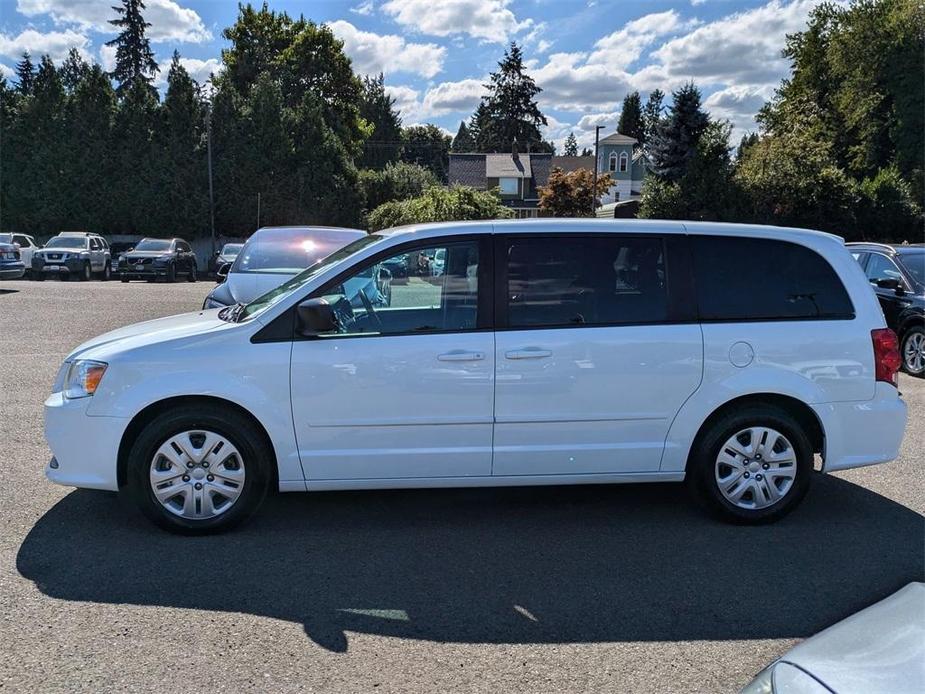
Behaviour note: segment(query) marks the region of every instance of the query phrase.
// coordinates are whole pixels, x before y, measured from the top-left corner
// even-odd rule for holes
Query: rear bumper
[[[870,401],[818,404],[812,406],[821,421],[825,434],[824,471],[828,472],[888,462],[898,457],[907,420],[907,407],[895,387],[878,381],[874,398]]]
[[[0,266],[0,280],[13,280],[21,278],[25,273],[26,269],[24,264],[20,262],[21,263],[6,263]]]
[[[125,418],[86,415],[91,398],[68,400],[59,392],[51,395],[45,402],[45,437],[54,456],[53,461],[45,467],[46,478],[55,483],[66,486],[118,491],[117,468],[118,447],[129,420]]]

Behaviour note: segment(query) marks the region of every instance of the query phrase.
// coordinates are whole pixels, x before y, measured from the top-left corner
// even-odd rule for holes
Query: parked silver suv
[[[110,279],[112,266],[111,254],[108,242],[97,234],[86,232],[61,232],[46,243],[44,247],[33,254],[31,267],[33,279],[41,281],[49,274],[57,275],[63,278],[76,277],[83,281],[90,280],[95,273],[104,281]]]

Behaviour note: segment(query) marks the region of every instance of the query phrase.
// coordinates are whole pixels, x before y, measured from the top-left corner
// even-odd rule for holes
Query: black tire
[[[130,281],[128,277],[124,274],[120,274],[120,281],[123,283],[127,283]]]
[[[197,282],[198,277],[197,274],[197,268],[195,264],[192,264],[187,278],[189,282],[193,283]]]
[[[166,282],[172,283],[176,282],[176,266],[173,264],[169,264],[166,275]]]
[[[907,349],[911,349],[912,340],[919,341],[925,340],[925,327],[921,326],[912,326],[903,333],[900,349],[902,364],[902,370],[908,374],[920,378],[925,376],[925,360],[920,361],[917,368],[916,364],[912,363],[912,355],[907,355]]]
[[[39,282],[44,281],[45,277],[44,276],[44,272],[40,271],[36,272],[33,272],[31,277],[32,281],[37,281]]]
[[[84,263],[79,276],[79,280],[83,282],[92,279],[92,268],[90,262],[86,261]]]
[[[800,503],[808,491],[813,471],[813,449],[807,434],[796,419],[785,410],[771,405],[751,405],[724,415],[699,434],[695,441],[688,463],[687,479],[697,497],[713,515],[725,521],[740,524],[761,524],[774,522],[785,516]],[[796,462],[796,472],[792,485],[782,498],[767,507],[758,509],[746,509],[736,505],[727,499],[720,490],[714,473],[717,459],[723,445],[733,436],[746,428],[755,427],[771,427],[788,439],[793,449]]]
[[[206,534],[225,531],[244,521],[256,511],[266,496],[272,475],[270,471],[274,458],[268,444],[256,425],[249,418],[230,408],[188,405],[174,408],[158,416],[144,428],[131,447],[127,462],[127,485],[121,490],[147,518],[163,529],[179,534],[192,535]],[[226,511],[212,518],[200,520],[184,518],[165,509],[154,495],[149,480],[150,466],[158,449],[164,441],[181,432],[198,429],[212,431],[228,439],[240,452],[245,471],[245,479],[240,496]]]
[[[101,281],[110,281],[112,274],[111,268],[111,264],[108,260],[105,264],[104,269],[100,276]]]

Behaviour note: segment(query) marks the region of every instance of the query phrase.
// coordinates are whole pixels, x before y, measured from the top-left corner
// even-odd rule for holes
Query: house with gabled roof
[[[616,132],[601,139],[598,144],[598,155],[597,166],[598,174],[609,173],[616,182],[601,199],[601,203],[605,204],[635,199],[641,195],[643,182],[651,167],[641,150],[636,149],[638,142],[635,138]]]

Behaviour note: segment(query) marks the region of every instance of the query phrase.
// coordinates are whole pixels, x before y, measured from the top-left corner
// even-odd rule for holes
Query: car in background
[[[238,303],[247,303],[275,288],[293,276],[346,245],[367,235],[363,230],[329,227],[289,227],[265,227],[254,232],[237,255],[227,272],[227,276],[211,291],[204,301],[203,309],[220,308]]]
[[[31,262],[32,280],[42,281],[48,275],[57,276],[66,279],[74,277],[83,281],[90,280],[95,274],[103,280],[110,280],[112,269],[111,252],[107,241],[100,235],[87,232],[61,232],[47,242],[43,248],[34,251]]]
[[[911,244],[849,243],[847,247],[863,269],[877,296],[889,327],[899,336],[902,367],[905,372],[918,377],[925,377],[925,244]]]
[[[175,282],[178,276],[183,275],[190,282],[196,282],[198,277],[197,260],[190,246],[185,240],[178,238],[166,239],[144,238],[132,249],[122,254],[119,259],[118,270],[121,282],[127,282],[133,279],[142,279],[150,281],[162,279],[168,282]]]
[[[0,243],[17,245],[21,261],[24,263],[27,275],[31,268],[31,262],[34,252],[41,247],[31,235],[12,233],[0,233]]]
[[[799,644],[762,671],[742,690],[740,694],[837,694],[861,692],[868,694],[913,694],[925,691],[925,583],[910,583],[889,597],[841,621]]]
[[[12,243],[6,243],[0,240],[0,280],[8,280],[19,279],[24,275],[26,270],[25,265],[21,259],[20,252],[16,245]]]
[[[119,258],[125,253],[133,249],[135,244],[131,242],[114,242],[110,244],[111,259],[113,267],[118,267]]]
[[[216,252],[210,259],[208,269],[210,275],[217,277],[221,268],[226,265],[232,264],[243,247],[245,243],[225,243],[220,250]]]

